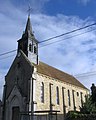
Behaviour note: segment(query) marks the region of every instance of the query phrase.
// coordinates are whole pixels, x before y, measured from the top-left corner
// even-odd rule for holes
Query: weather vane
[[[32,9],[29,4],[28,8],[27,13],[28,11],[28,16],[30,16]]]

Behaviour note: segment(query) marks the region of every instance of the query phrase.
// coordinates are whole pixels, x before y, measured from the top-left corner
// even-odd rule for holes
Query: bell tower
[[[23,51],[30,61],[36,64],[38,64],[38,42],[35,38],[34,33],[33,35],[32,28],[30,19],[30,15],[28,15],[28,17],[26,27],[24,32],[21,38],[21,39],[18,40],[18,53],[21,49]]]

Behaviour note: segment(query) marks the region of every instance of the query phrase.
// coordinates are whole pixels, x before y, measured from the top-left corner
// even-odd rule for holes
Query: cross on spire
[[[29,4],[28,8],[27,13],[28,11],[28,15],[29,17],[32,10],[32,9]]]

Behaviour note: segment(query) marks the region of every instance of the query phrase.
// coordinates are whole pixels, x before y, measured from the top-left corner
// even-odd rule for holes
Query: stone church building
[[[2,101],[0,99],[0,120],[2,120]]]
[[[64,120],[64,116],[68,111],[75,110],[79,111],[79,108],[83,106],[82,105],[85,100],[85,95],[89,94],[89,90],[83,85],[75,78],[73,76],[66,73],[46,64],[38,60],[38,40],[36,40],[34,35],[32,31],[32,28],[30,20],[30,16],[28,16],[28,18],[26,26],[25,31],[22,36],[18,41],[18,48],[16,57],[7,74],[5,77],[5,82],[3,94],[3,99],[2,101],[3,105],[2,116],[2,120],[54,120]]]

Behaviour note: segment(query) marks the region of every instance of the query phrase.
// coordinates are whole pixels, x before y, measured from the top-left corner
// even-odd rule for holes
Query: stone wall
[[[81,92],[82,94],[82,100],[85,101],[85,95],[89,94],[89,91],[86,89],[81,88],[67,83],[62,82],[59,80],[55,80],[57,79],[50,78],[47,76],[40,74],[38,74],[36,80],[36,104],[37,102],[36,106],[36,110],[49,110],[50,108],[50,83],[52,84],[51,87],[51,96],[52,106],[53,104],[52,108],[53,110],[57,110],[61,112],[58,114],[63,115],[64,113],[64,107],[63,98],[62,87],[64,90],[64,100],[66,108],[65,108],[66,110],[66,114],[69,111],[74,110],[73,100],[73,96],[72,92],[74,89],[74,94],[75,102],[76,110],[79,111],[79,108],[82,106],[81,101]],[[44,103],[41,102],[41,85],[42,81],[44,84]],[[57,104],[56,99],[56,89],[57,85],[59,89],[59,104]],[[69,107],[68,100],[68,89],[70,92],[70,103],[71,103]]]
[[[15,84],[18,84],[18,86],[20,89],[23,95],[23,96],[27,96],[28,99],[28,91],[29,93],[28,89],[25,88],[28,88],[28,80],[30,80],[32,73],[32,69],[33,71],[32,67],[26,59],[24,55],[21,54],[21,56],[15,58],[15,59],[8,72],[5,78],[6,83],[5,83],[7,87],[6,92],[6,98],[9,96]]]
[[[17,57],[16,57],[7,74],[5,78],[6,82],[6,84],[5,82],[6,87],[5,91],[6,95],[4,98],[5,102],[6,102],[5,104],[4,117],[3,115],[4,119],[5,120],[11,120],[12,118],[12,112],[14,111],[12,111],[14,107],[19,107],[20,111],[21,113],[21,111],[25,111],[29,109],[28,106],[30,95],[29,97],[30,89],[30,81],[32,74],[33,69],[31,64],[28,61],[26,57],[22,53],[21,56]]]

